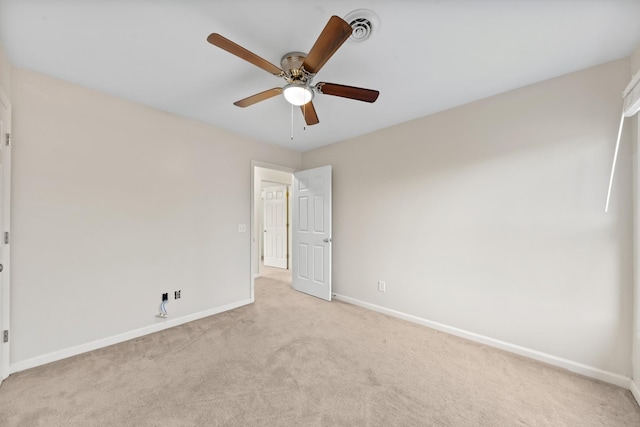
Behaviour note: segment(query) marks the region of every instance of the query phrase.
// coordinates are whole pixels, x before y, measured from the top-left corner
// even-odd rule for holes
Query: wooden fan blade
[[[332,16],[309,52],[302,65],[307,72],[314,74],[318,72],[322,67],[348,38],[352,33],[352,28],[346,21],[336,16]]]
[[[316,90],[323,94],[337,96],[372,103],[376,101],[379,95],[379,91],[368,89],[337,84],[320,82],[316,86]]]
[[[207,39],[208,42],[259,67],[272,74],[278,76],[282,76],[284,73],[282,69],[235,43],[216,33],[212,33]]]
[[[306,124],[310,126],[314,125],[319,123],[319,121],[316,111],[312,102],[311,101],[306,104],[300,106],[302,112],[305,119]]]
[[[278,87],[277,88],[273,88],[259,93],[243,99],[238,101],[234,102],[234,105],[241,107],[247,107],[252,105],[256,103],[270,98],[278,95],[282,93],[282,88]]]

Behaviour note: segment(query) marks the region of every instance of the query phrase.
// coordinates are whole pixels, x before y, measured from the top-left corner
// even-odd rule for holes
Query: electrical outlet
[[[385,292],[386,290],[386,282],[384,281],[378,281],[378,290],[381,292]]]
[[[174,299],[176,299],[176,300],[181,298],[181,290],[178,290],[174,292]]]
[[[168,301],[168,293],[163,293],[162,296],[162,301],[165,302],[163,301]]]

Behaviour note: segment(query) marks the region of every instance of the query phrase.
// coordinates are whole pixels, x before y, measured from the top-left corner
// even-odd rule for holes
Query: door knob
[[[331,238],[327,238],[323,239],[323,242],[327,243],[331,242]]]

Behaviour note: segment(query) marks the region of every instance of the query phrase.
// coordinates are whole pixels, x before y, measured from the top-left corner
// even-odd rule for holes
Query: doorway
[[[271,215],[277,215],[276,207],[279,202],[273,201],[278,197],[276,188],[286,187],[286,191],[290,191],[293,180],[294,169],[272,164],[253,161],[251,167],[252,178],[251,235],[251,302],[255,300],[254,285],[254,280],[261,276],[277,276],[281,280],[291,283],[291,251],[292,243],[290,230],[291,224],[290,217],[285,212],[292,212],[291,199],[286,197],[286,193],[281,193],[285,204],[281,206],[281,219],[285,219],[284,224],[284,229],[265,228],[265,225],[278,225],[274,223],[267,224],[268,220],[265,216],[265,210],[271,205]],[[269,252],[265,246],[265,242],[270,243],[273,252]],[[265,201],[270,192],[272,202]],[[269,233],[270,242],[265,239]],[[265,266],[265,257],[269,258]]]
[[[279,275],[286,272],[285,282],[294,289],[312,296],[331,301],[332,295],[331,259],[332,249],[332,166],[328,165],[301,171],[296,171],[292,169],[253,161],[251,168],[251,264],[250,301],[255,303],[255,278],[275,272]],[[264,224],[264,210],[263,189],[276,183],[292,188],[292,196],[287,198],[287,209],[292,213],[287,219],[287,246],[286,269],[264,265],[261,253],[265,231]]]

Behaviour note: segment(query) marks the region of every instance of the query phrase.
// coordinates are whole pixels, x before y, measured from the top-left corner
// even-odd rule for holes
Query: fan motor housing
[[[286,76],[285,78],[289,83],[298,82],[307,82],[308,76],[303,73],[300,69],[307,55],[306,53],[302,52],[289,52],[282,57],[281,62],[281,69],[285,72]]]

